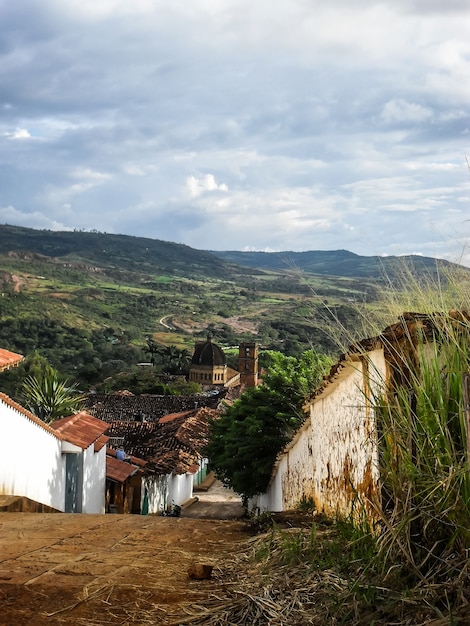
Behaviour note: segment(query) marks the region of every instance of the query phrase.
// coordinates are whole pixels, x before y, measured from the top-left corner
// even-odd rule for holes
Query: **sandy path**
[[[247,538],[243,522],[235,521],[124,515],[94,515],[2,513],[0,517],[0,625],[85,624],[89,625],[120,624],[169,624],[195,603],[204,604],[205,599],[223,585],[223,564]],[[193,581],[188,578],[187,570],[192,561],[214,565],[213,578],[207,581]]]

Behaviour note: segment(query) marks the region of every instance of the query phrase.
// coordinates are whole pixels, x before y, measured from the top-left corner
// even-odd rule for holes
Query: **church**
[[[238,370],[234,370],[227,365],[227,358],[221,347],[212,341],[211,335],[205,341],[196,343],[189,371],[189,380],[200,384],[204,387],[227,388],[240,386],[249,387],[255,387],[258,383],[258,354],[259,350],[257,342],[244,342],[239,345],[238,362]]]

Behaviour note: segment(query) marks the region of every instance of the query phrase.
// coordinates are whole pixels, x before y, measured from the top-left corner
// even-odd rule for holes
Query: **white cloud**
[[[7,132],[3,135],[5,136],[9,139],[14,140],[23,140],[32,138],[28,130],[23,128],[18,128],[14,131],[10,132]]]
[[[213,174],[207,174],[199,179],[193,176],[189,176],[186,180],[186,188],[190,196],[194,198],[199,196],[205,192],[221,191],[225,192],[229,190],[225,183],[217,184]]]
[[[9,208],[8,221],[38,227],[58,224],[163,238],[200,247],[274,249],[348,248],[362,254],[438,251],[441,256],[451,253],[453,233],[462,231],[470,183],[464,156],[469,153],[470,43],[470,6],[463,0],[384,0],[332,0],[327,3],[316,0],[201,0],[193,3],[186,0],[69,0],[24,0],[10,5],[1,22],[0,79],[2,86],[0,142],[0,204]],[[434,228],[441,234],[444,243],[437,245]]]
[[[57,220],[50,217],[39,211],[29,212],[20,211],[12,205],[4,207],[0,207],[0,223],[30,227],[38,229],[47,229],[57,231],[69,231],[74,229]]]
[[[111,179],[112,177],[110,174],[92,170],[93,169],[87,168],[82,168],[80,167],[73,170],[70,174],[71,177],[79,179],[83,179],[87,181],[93,181],[97,183],[104,182]]]
[[[433,116],[432,111],[428,108],[418,104],[406,101],[402,99],[393,99],[386,103],[381,113],[381,118],[385,123],[390,124],[403,122],[408,123],[419,123],[428,120]]]

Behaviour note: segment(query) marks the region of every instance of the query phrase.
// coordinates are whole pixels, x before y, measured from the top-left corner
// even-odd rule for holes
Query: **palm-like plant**
[[[51,422],[57,419],[74,413],[79,410],[84,399],[84,396],[78,392],[76,386],[69,386],[67,380],[61,380],[57,371],[48,364],[43,371],[36,375],[28,376],[23,383],[22,392],[23,400],[25,407],[38,417],[47,423]]]

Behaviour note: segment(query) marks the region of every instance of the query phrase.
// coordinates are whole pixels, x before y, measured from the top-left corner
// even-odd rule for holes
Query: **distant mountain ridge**
[[[39,230],[8,225],[0,225],[0,254],[16,254],[24,257],[29,254],[36,254],[73,263],[84,264],[95,264],[103,268],[137,272],[151,273],[157,270],[166,274],[192,277],[209,275],[218,278],[229,278],[232,271],[229,263],[222,261],[209,252],[197,250],[185,245],[146,238],[96,232]]]
[[[322,275],[338,276],[352,278],[373,278],[378,279],[395,274],[403,264],[412,265],[417,272],[434,273],[438,267],[454,265],[443,260],[417,255],[379,257],[381,256],[363,256],[344,250],[336,250],[334,251],[315,251],[295,252],[291,251],[273,252],[210,251],[215,255],[226,261],[239,265],[274,271],[292,270],[296,269],[305,272]]]
[[[295,252],[291,251],[275,252],[209,251],[194,249],[189,246],[150,238],[96,232],[39,230],[9,225],[0,225],[0,254],[14,254],[19,255],[36,254],[73,263],[87,263],[124,271],[149,273],[156,272],[193,278],[210,277],[229,280],[246,272],[246,268],[268,271],[282,272],[296,270],[314,274],[353,278],[381,279],[385,274],[390,275],[405,262],[411,262],[417,272],[435,273],[437,266],[453,265],[447,262],[429,257],[414,256],[398,257],[361,256],[345,250]]]

